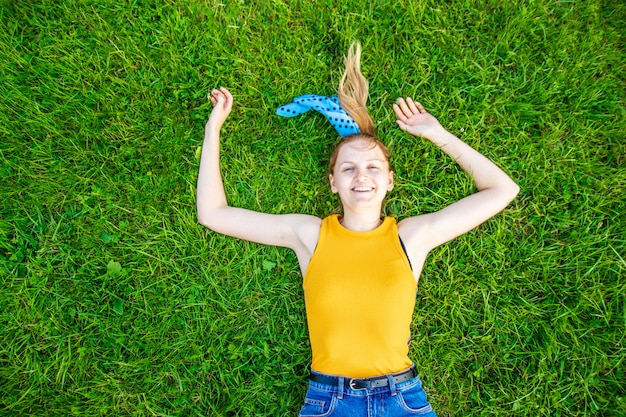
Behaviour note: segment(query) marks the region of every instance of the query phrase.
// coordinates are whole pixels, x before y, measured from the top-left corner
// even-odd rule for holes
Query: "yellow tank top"
[[[412,363],[408,356],[408,343],[417,287],[409,262],[401,247],[396,220],[387,216],[379,227],[369,232],[356,232],[348,230],[340,224],[338,215],[331,215],[323,220],[318,243],[306,272],[303,283],[309,332],[313,357],[311,366],[313,370],[327,374],[358,378],[362,378],[398,372],[408,368]]]

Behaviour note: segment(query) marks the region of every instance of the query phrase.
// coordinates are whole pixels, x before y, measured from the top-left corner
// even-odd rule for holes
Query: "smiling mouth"
[[[374,188],[373,187],[359,186],[353,188],[353,191],[360,192],[369,192],[374,190]]]

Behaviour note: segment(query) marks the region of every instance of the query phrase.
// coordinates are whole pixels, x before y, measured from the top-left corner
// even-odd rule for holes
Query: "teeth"
[[[355,187],[354,190],[357,191],[371,191],[374,189],[371,187],[366,187],[363,186],[359,187]]]

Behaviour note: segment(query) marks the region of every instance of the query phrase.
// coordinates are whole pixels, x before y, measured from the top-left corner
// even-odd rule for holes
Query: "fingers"
[[[421,113],[420,112],[416,105],[411,98],[406,98],[408,99],[404,100],[412,116],[413,115],[419,113]]]
[[[226,88],[222,87],[221,86],[220,90],[224,96],[226,100],[224,104],[225,107],[229,109],[232,107],[233,103],[233,97],[231,93]]]
[[[399,118],[409,118],[417,114],[426,112],[424,108],[419,102],[415,102],[410,98],[399,98],[396,104],[393,105],[394,110]]]
[[[406,100],[407,105],[411,113],[411,114],[415,114],[420,113],[424,110],[423,108],[419,102],[414,102],[409,96]]]
[[[400,113],[404,118],[408,118],[412,116],[413,114],[409,109],[407,104],[405,100],[403,98],[399,98],[396,103],[395,106],[399,109]]]
[[[414,106],[415,106],[419,113],[427,113],[425,109],[422,104],[418,102],[414,102]]]
[[[406,131],[408,128],[406,124],[402,121],[400,120],[396,120],[396,122],[401,130]]]
[[[393,108],[394,112],[398,118],[399,119],[406,119],[406,116],[405,118],[404,114],[398,105],[398,104],[393,103]]]
[[[212,102],[214,105],[221,100],[224,100],[225,98],[224,94],[219,90],[217,89],[212,89],[210,94],[210,98]]]
[[[208,93],[207,98],[210,102],[211,101],[214,106],[217,104],[217,100],[219,92],[215,89],[213,89]]]
[[[220,87],[220,92],[226,97],[227,101],[232,101],[232,94],[224,87]]]
[[[219,89],[212,89],[207,98],[211,101],[214,106],[215,106],[219,103],[225,106],[231,105],[233,101],[233,97],[231,93],[224,87],[220,87]]]

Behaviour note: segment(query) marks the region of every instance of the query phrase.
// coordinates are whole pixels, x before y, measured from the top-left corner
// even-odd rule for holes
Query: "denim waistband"
[[[319,390],[337,393],[341,397],[344,392],[354,396],[367,396],[372,394],[390,392],[393,396],[398,389],[404,389],[418,383],[422,384],[414,365],[407,369],[407,370],[392,374],[379,376],[368,378],[355,378],[332,375],[325,374],[311,370],[311,376],[317,376],[317,378],[310,378],[309,384]],[[386,380],[381,384],[369,384],[369,381],[375,381],[377,380]]]
[[[414,365],[406,370],[392,374],[378,376],[365,378],[351,378],[327,375],[311,371],[310,380],[317,383],[333,387],[346,386],[353,390],[372,390],[378,388],[387,387],[393,385],[397,385],[410,380],[418,376]]]

